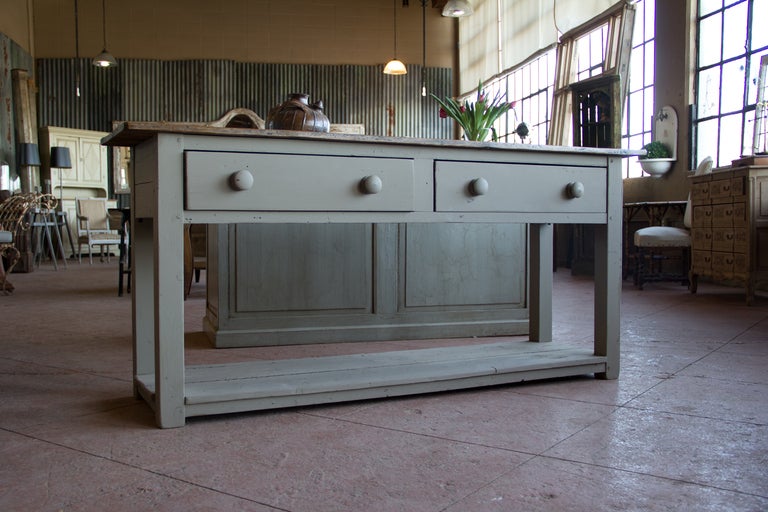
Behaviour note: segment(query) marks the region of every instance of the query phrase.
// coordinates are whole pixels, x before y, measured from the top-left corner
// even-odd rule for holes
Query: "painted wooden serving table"
[[[134,389],[154,409],[159,427],[182,427],[186,417],[422,393],[583,374],[614,380],[619,375],[619,332],[622,237],[622,199],[621,158],[633,153],[621,150],[558,147],[269,131],[176,124],[127,122],[103,139],[104,145],[133,147],[132,201]],[[529,225],[529,280],[530,340],[378,353],[195,366],[184,364],[183,225],[189,223],[519,223]],[[552,342],[552,244],[554,223],[595,224],[594,346]]]

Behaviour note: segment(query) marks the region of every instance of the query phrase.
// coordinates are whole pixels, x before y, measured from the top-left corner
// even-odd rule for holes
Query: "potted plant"
[[[667,145],[657,140],[646,144],[642,149],[646,151],[645,155],[639,157],[639,162],[644,172],[654,177],[658,177],[668,172],[675,160],[671,157],[671,153]]]
[[[514,111],[515,103],[506,102],[505,94],[499,93],[492,98],[488,96],[481,83],[479,81],[474,102],[466,100],[462,103],[452,98],[441,99],[433,94],[431,95],[440,106],[439,114],[441,118],[452,118],[461,126],[466,140],[477,141],[485,141],[490,134],[492,141],[498,141],[498,136],[493,125],[497,119],[510,110]],[[512,133],[517,134],[523,142],[530,132],[527,125],[522,121]]]

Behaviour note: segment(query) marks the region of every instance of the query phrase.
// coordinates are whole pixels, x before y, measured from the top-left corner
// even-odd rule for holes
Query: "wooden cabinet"
[[[745,285],[748,304],[753,303],[755,286],[768,282],[768,165],[746,166],[720,168],[710,174],[691,178],[692,220],[691,236],[692,240],[692,292],[696,291],[697,276],[706,276],[718,281],[742,281]]]
[[[60,198],[62,211],[66,212],[72,235],[76,238],[76,206],[75,199],[81,197],[108,197],[108,159],[107,148],[101,145],[101,139],[108,133],[102,132],[48,126],[40,129],[39,138],[41,157],[41,183],[50,182],[51,192],[55,197]],[[70,169],[50,168],[50,147],[59,146],[69,148],[72,165]],[[65,251],[71,251],[69,241],[65,238]]]

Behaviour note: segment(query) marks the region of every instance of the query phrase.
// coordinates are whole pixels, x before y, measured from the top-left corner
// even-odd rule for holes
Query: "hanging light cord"
[[[397,14],[397,0],[394,0],[393,5],[394,14],[393,15],[393,21],[394,43],[394,54],[393,58],[397,60],[397,18],[396,20]]]
[[[422,96],[426,97],[427,93],[426,83],[425,79],[426,61],[426,8],[427,0],[421,0],[422,8],[422,58],[423,56],[422,65],[421,76],[422,88],[421,92]]]
[[[74,0],[75,18],[75,36],[76,58],[76,74],[75,81],[76,91],[76,95],[79,99],[80,95],[80,70],[79,37],[78,7],[78,0]]]
[[[107,46],[106,39],[106,17],[105,4],[105,0],[102,0],[102,10],[103,32],[103,46],[106,51]]]

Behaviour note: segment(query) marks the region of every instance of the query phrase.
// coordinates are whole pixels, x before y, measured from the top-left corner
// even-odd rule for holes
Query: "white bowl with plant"
[[[669,147],[660,141],[654,141],[645,145],[642,149],[646,151],[646,154],[638,158],[640,164],[643,171],[653,177],[658,177],[667,173],[671,168],[672,164],[675,160],[672,156]]]

